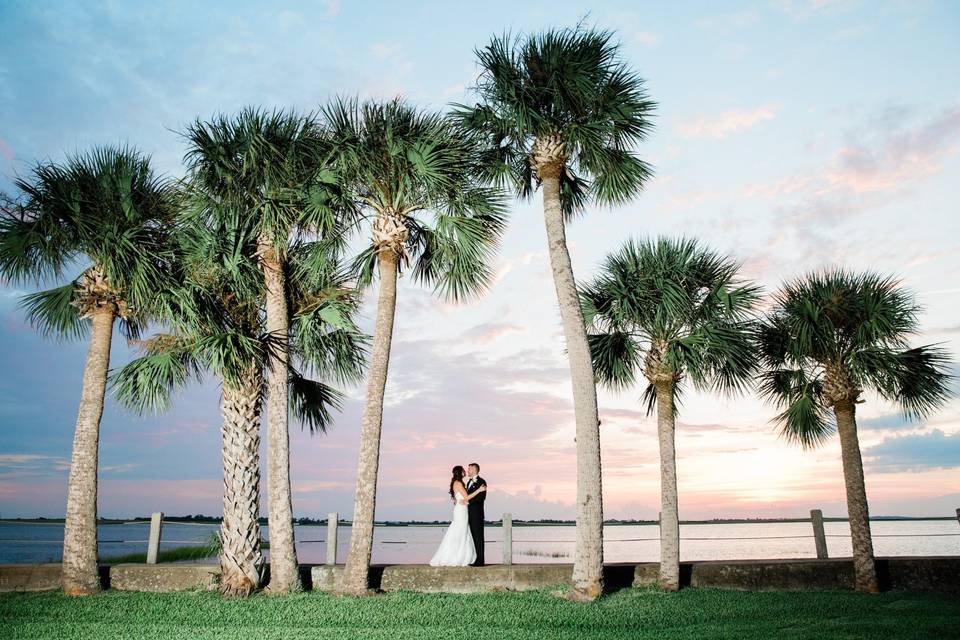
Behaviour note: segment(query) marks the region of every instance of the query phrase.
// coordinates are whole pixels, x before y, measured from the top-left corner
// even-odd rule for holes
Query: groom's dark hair
[[[476,469],[478,473],[480,469],[480,465],[478,463],[474,462],[475,463],[471,463],[467,466],[471,466],[476,468]]]

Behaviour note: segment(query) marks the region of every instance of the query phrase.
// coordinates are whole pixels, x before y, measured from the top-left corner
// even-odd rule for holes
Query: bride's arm
[[[482,492],[486,492],[486,485],[482,485],[482,486],[472,493],[468,494],[467,497],[467,501],[471,500],[471,499],[477,495]]]

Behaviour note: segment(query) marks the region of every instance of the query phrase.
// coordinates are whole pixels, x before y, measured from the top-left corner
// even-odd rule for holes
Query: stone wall
[[[0,592],[19,591],[40,591],[57,589],[61,588],[61,564],[42,564],[32,565],[14,564],[0,565]]]
[[[853,588],[853,569],[851,559],[822,560],[764,560],[691,562],[681,564],[681,585],[687,587],[733,589],[755,591],[810,590],[849,590]],[[395,565],[372,567],[369,586],[384,591],[409,591],[462,593],[507,590],[518,591],[562,586],[569,583],[572,566],[564,564],[516,564],[512,565],[490,565],[480,568],[436,568],[424,565]],[[101,567],[103,585],[119,590],[159,592],[215,588],[219,567],[214,564],[167,563],[158,565],[126,564]],[[960,594],[960,556],[949,557],[881,558],[876,561],[883,590],[926,591]],[[39,565],[0,565],[0,591],[32,591],[60,588],[60,564]],[[605,583],[612,589],[634,586],[648,586],[657,583],[658,563],[609,565],[605,566]],[[333,589],[343,566],[318,565],[301,567],[314,591],[328,591]]]
[[[219,571],[219,564],[172,563],[162,564],[118,564],[110,567],[110,588],[124,591],[165,592],[189,590],[193,589],[210,590],[216,588]]]

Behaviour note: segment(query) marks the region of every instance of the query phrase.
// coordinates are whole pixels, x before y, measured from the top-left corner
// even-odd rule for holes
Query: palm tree
[[[573,572],[574,598],[592,600],[602,592],[602,493],[598,410],[588,343],[565,236],[565,223],[592,201],[602,204],[622,204],[637,195],[651,174],[650,167],[633,154],[633,146],[646,137],[655,105],[645,94],[642,80],[625,64],[611,34],[578,27],[513,39],[509,34],[494,38],[486,48],[476,51],[482,70],[475,89],[480,102],[474,106],[456,106],[456,115],[462,126],[481,140],[489,180],[512,186],[521,197],[530,198],[541,185],[549,253],[571,371],[576,425],[577,465],[577,538]]]
[[[870,530],[868,507],[855,413],[865,391],[873,390],[882,398],[898,404],[908,418],[922,418],[945,403],[949,395],[948,353],[936,346],[909,347],[908,338],[918,330],[918,305],[895,279],[868,272],[854,273],[839,269],[811,274],[783,286],[774,298],[774,305],[757,333],[764,367],[760,389],[763,396],[783,411],[776,418],[784,438],[807,449],[823,445],[836,429],[839,434],[853,551],[856,589],[873,593],[879,590]]]
[[[589,338],[596,377],[600,383],[617,390],[632,386],[641,371],[648,382],[643,398],[649,415],[656,408],[660,454],[661,490],[661,517],[660,526],[661,554],[659,584],[663,590],[679,590],[679,525],[675,452],[675,422],[683,383],[688,380],[699,391],[740,392],[749,381],[755,369],[750,315],[758,297],[758,287],[737,280],[738,264],[691,240],[658,239],[654,241],[628,242],[604,261],[600,274],[580,292],[584,314],[591,332]]]
[[[154,292],[166,287],[167,227],[175,212],[169,182],[152,171],[148,157],[129,147],[100,147],[81,155],[69,157],[63,164],[51,162],[37,165],[29,177],[14,181],[23,196],[4,210],[0,224],[0,274],[15,281],[31,281],[40,285],[52,280],[66,283],[61,286],[27,295],[22,301],[31,324],[45,335],[74,340],[91,331],[72,452],[64,533],[62,588],[67,595],[86,595],[99,590],[96,522],[98,446],[114,324],[116,320],[126,338],[137,338],[149,314]]]
[[[323,169],[324,145],[322,132],[313,117],[289,112],[267,112],[247,107],[233,120],[220,116],[209,122],[197,121],[187,128],[186,136],[189,146],[186,156],[189,174],[188,207],[200,221],[218,220],[220,224],[235,231],[232,237],[246,237],[257,243],[257,256],[264,283],[266,330],[270,343],[266,380],[269,516],[271,555],[270,592],[279,594],[301,589],[295,548],[289,462],[288,408],[290,403],[288,379],[289,361],[288,264],[291,240],[309,233],[326,237],[340,231],[344,210],[332,174]],[[240,243],[226,256],[237,255],[246,244]]]
[[[331,135],[334,169],[352,191],[370,225],[371,243],[356,260],[361,284],[368,284],[378,272],[380,287],[365,408],[362,423],[354,513],[349,554],[338,588],[342,593],[365,594],[372,551],[376,490],[383,407],[396,305],[398,275],[405,266],[412,265],[413,278],[452,300],[459,300],[483,291],[491,273],[487,263],[503,229],[506,208],[500,191],[478,184],[475,151],[470,142],[456,131],[451,122],[437,114],[422,112],[399,98],[388,102],[337,100],[322,109]]]
[[[168,319],[175,332],[157,335],[141,344],[146,354],[125,366],[114,379],[114,389],[123,403],[143,414],[167,409],[170,394],[207,370],[222,379],[222,450],[224,486],[219,588],[224,595],[245,596],[260,586],[262,567],[259,522],[259,454],[263,375],[271,343],[263,331],[263,294],[252,243],[240,268],[227,268],[194,249],[180,285],[171,295]],[[354,382],[359,378],[364,360],[364,339],[351,320],[358,306],[358,296],[344,284],[344,273],[336,268],[336,255],[329,255],[330,243],[312,242],[300,245],[291,252],[292,277],[289,282],[292,352],[301,368],[339,382]],[[331,421],[331,410],[340,408],[341,393],[323,383],[308,379],[290,363],[291,411],[314,432],[325,432]],[[205,230],[193,230],[190,236],[205,236]],[[181,233],[183,244],[194,244]]]

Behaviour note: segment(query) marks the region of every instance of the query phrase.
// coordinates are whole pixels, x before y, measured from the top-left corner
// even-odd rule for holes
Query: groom
[[[470,566],[484,566],[484,501],[488,492],[481,492],[472,498],[468,504],[468,520],[476,552],[476,561]],[[482,486],[487,487],[486,481],[479,476],[479,465],[475,463],[468,464],[466,487],[468,494]]]

